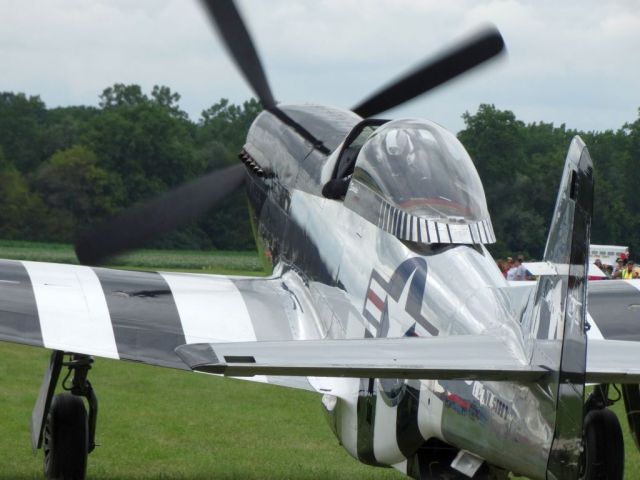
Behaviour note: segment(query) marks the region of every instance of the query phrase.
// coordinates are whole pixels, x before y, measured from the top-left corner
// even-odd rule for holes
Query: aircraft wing
[[[183,369],[187,368],[239,376],[260,375],[252,380],[314,390],[303,376],[334,376],[416,378],[466,378],[532,380],[545,374],[545,365],[530,366],[506,349],[499,338],[484,335],[428,338],[325,340],[291,341],[295,338],[321,338],[327,332],[313,331],[318,322],[311,307],[316,305],[295,275],[255,278],[194,274],[123,271],[72,265],[0,260],[0,340],[84,354]],[[640,281],[590,282],[589,318],[596,341],[590,342],[588,369],[592,380],[639,381],[637,368],[640,363],[636,340],[640,340]]]
[[[528,366],[505,349],[499,338],[481,335],[450,337],[344,340],[316,342],[247,342],[232,344],[214,344],[186,345],[177,349],[178,353],[192,369],[230,375],[280,374],[285,375],[451,379],[520,380],[532,380],[548,371],[544,365]],[[640,383],[640,280],[590,281],[587,320],[590,326],[587,354],[586,381],[590,383]],[[519,282],[524,286],[534,287],[532,282]]]
[[[322,377],[387,378],[508,381],[535,381],[552,372],[552,366],[529,365],[510,352],[499,337],[484,335],[461,335],[446,337],[400,338],[275,342],[251,342],[183,345],[177,348],[177,353],[192,370],[234,376],[271,375],[311,376]],[[607,340],[588,340],[586,382],[591,383],[640,383],[640,342]]]
[[[506,347],[502,338],[486,335],[462,335],[445,337],[415,337],[284,342],[244,342],[232,344],[206,344],[185,345],[178,348],[177,352],[193,370],[234,376],[269,375],[288,375],[346,377],[404,378],[509,380],[534,381],[549,373],[545,367],[529,365]]]
[[[185,343],[291,340],[295,326],[313,323],[296,292],[296,280],[283,277],[255,278],[197,274],[125,271],[73,265],[7,260],[0,260],[0,340],[101,357],[127,360],[160,366],[184,369],[188,368],[175,353],[175,348]],[[312,390],[306,379],[259,378],[253,380]]]
[[[640,369],[640,280],[613,280],[609,281],[589,281],[588,312],[587,320],[590,325],[587,353],[587,371],[588,381],[594,383],[640,383],[638,376]]]
[[[587,383],[640,383],[640,280],[606,280],[604,281],[588,281],[588,302],[587,321],[589,325],[587,352]],[[535,288],[535,282],[513,282],[510,284],[513,297],[516,301],[526,301],[530,291]],[[532,268],[536,275],[556,274],[556,270],[547,264],[535,263]]]
[[[612,340],[640,341],[640,280],[607,280],[603,281],[589,281],[589,289],[588,308],[589,316],[588,320],[595,332],[590,332],[590,338],[602,338]]]
[[[587,347],[587,382],[592,383],[640,383],[640,342],[613,340],[597,340],[589,339]]]
[[[602,280],[588,281],[588,297],[587,320],[590,326],[589,339],[623,340],[640,342],[640,280],[616,280]],[[524,304],[537,284],[532,281],[515,281],[509,283],[509,292],[516,304]],[[556,270],[545,263],[527,264],[535,266],[536,275],[555,274]]]

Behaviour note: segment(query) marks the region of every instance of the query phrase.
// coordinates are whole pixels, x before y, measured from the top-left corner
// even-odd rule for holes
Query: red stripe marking
[[[455,394],[451,393],[448,396],[449,400],[450,400],[458,405],[462,408],[466,410],[470,407],[470,403],[459,396]]]
[[[374,291],[370,289],[368,292],[367,298],[380,310],[382,310],[384,305],[384,302],[378,297]]]

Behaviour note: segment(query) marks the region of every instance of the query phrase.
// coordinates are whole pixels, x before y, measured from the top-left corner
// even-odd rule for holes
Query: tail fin
[[[582,431],[586,358],[586,336],[585,327],[587,284],[587,268],[593,200],[593,164],[583,141],[577,136],[572,140],[567,156],[543,259],[554,273],[541,276],[536,287],[531,319],[534,325],[533,354],[534,362],[544,347],[545,363],[553,368],[554,375],[547,386],[552,393],[555,404],[555,430],[547,467],[548,478],[577,478],[578,473]]]

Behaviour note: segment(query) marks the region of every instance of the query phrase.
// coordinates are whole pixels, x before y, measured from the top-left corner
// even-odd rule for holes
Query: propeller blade
[[[202,0],[202,3],[214,22],[229,52],[265,109],[272,110],[276,105],[263,68],[257,52],[246,27],[233,1],[229,0]]]
[[[241,163],[208,174],[179,186],[162,195],[134,207],[99,226],[80,238],[75,245],[75,251],[80,263],[84,265],[95,265],[114,255],[140,247],[162,234],[189,223],[215,206],[241,186],[244,178],[245,167]]]
[[[376,93],[355,107],[353,111],[364,118],[371,117],[404,103],[448,81],[495,56],[504,50],[504,42],[502,36],[494,26],[464,41],[451,50],[434,59],[427,62]]]

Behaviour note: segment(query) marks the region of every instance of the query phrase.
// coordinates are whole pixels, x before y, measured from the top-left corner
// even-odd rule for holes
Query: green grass
[[[116,257],[110,260],[107,266],[113,266],[121,268],[133,268],[145,270],[159,270],[166,269],[174,271],[198,271],[206,273],[214,272],[221,274],[250,275],[260,275],[266,273],[264,264],[255,252],[203,251],[171,250],[159,250],[145,249]],[[60,263],[77,263],[73,247],[67,244],[62,244],[0,240],[0,258]]]
[[[361,465],[341,448],[324,420],[318,395],[284,388],[105,359],[97,359],[90,377],[100,401],[97,442],[101,444],[89,457],[88,477],[92,479],[209,479],[262,479],[266,478],[293,479],[357,478],[396,479],[403,478],[397,472]],[[48,358],[48,352],[36,348],[0,343],[0,479],[42,479],[42,454],[33,457],[30,449],[29,422],[31,412]]]
[[[97,441],[100,445],[89,457],[88,477],[92,479],[261,479],[268,478],[289,479],[362,478],[399,480],[402,476],[393,470],[368,467],[351,458],[340,446],[323,417],[319,396],[313,393],[242,381],[97,358],[90,376],[100,402]],[[42,479],[42,452],[33,457],[30,446],[29,420],[49,355],[47,350],[0,342],[0,479]],[[251,252],[197,252],[144,250],[115,260],[114,264],[129,267],[256,275],[267,273],[257,255]],[[77,263],[70,245],[0,241],[0,258],[9,258],[68,263]]]
[[[625,408],[622,400],[619,401],[611,407],[611,408],[617,415],[622,427],[624,437],[625,455],[625,478],[632,479],[637,479],[640,475],[640,454],[631,435],[626,416]],[[611,392],[610,396],[615,396],[615,392]]]
[[[224,479],[349,479],[358,478],[398,480],[405,477],[392,470],[368,467],[351,458],[339,445],[323,418],[319,396],[312,393],[236,380],[97,358],[90,376],[100,400],[97,442],[101,445],[89,457],[88,477],[92,479]],[[29,423],[31,413],[49,355],[45,350],[0,342],[0,479],[42,479],[42,452],[34,457],[30,450]],[[640,457],[628,433],[622,401],[612,408],[620,417],[625,437],[626,455],[625,478],[636,478],[640,468]]]
[[[394,470],[368,467],[351,458],[340,446],[323,418],[319,395],[273,386],[97,358],[90,377],[100,400],[97,441],[101,445],[89,457],[88,477],[92,479],[233,479],[314,479],[337,478],[399,479],[404,477]],[[35,456],[31,453],[29,427],[30,416],[50,353],[43,349],[0,343],[0,479],[42,479],[42,452]],[[150,269],[185,270],[240,274],[265,274],[262,264],[256,254],[244,252],[147,251],[138,252],[118,261],[120,265]],[[7,258],[76,263],[70,245],[0,241],[0,258]],[[640,457],[630,436],[621,401],[612,407],[620,419],[625,437],[625,478],[637,478],[640,473]]]

